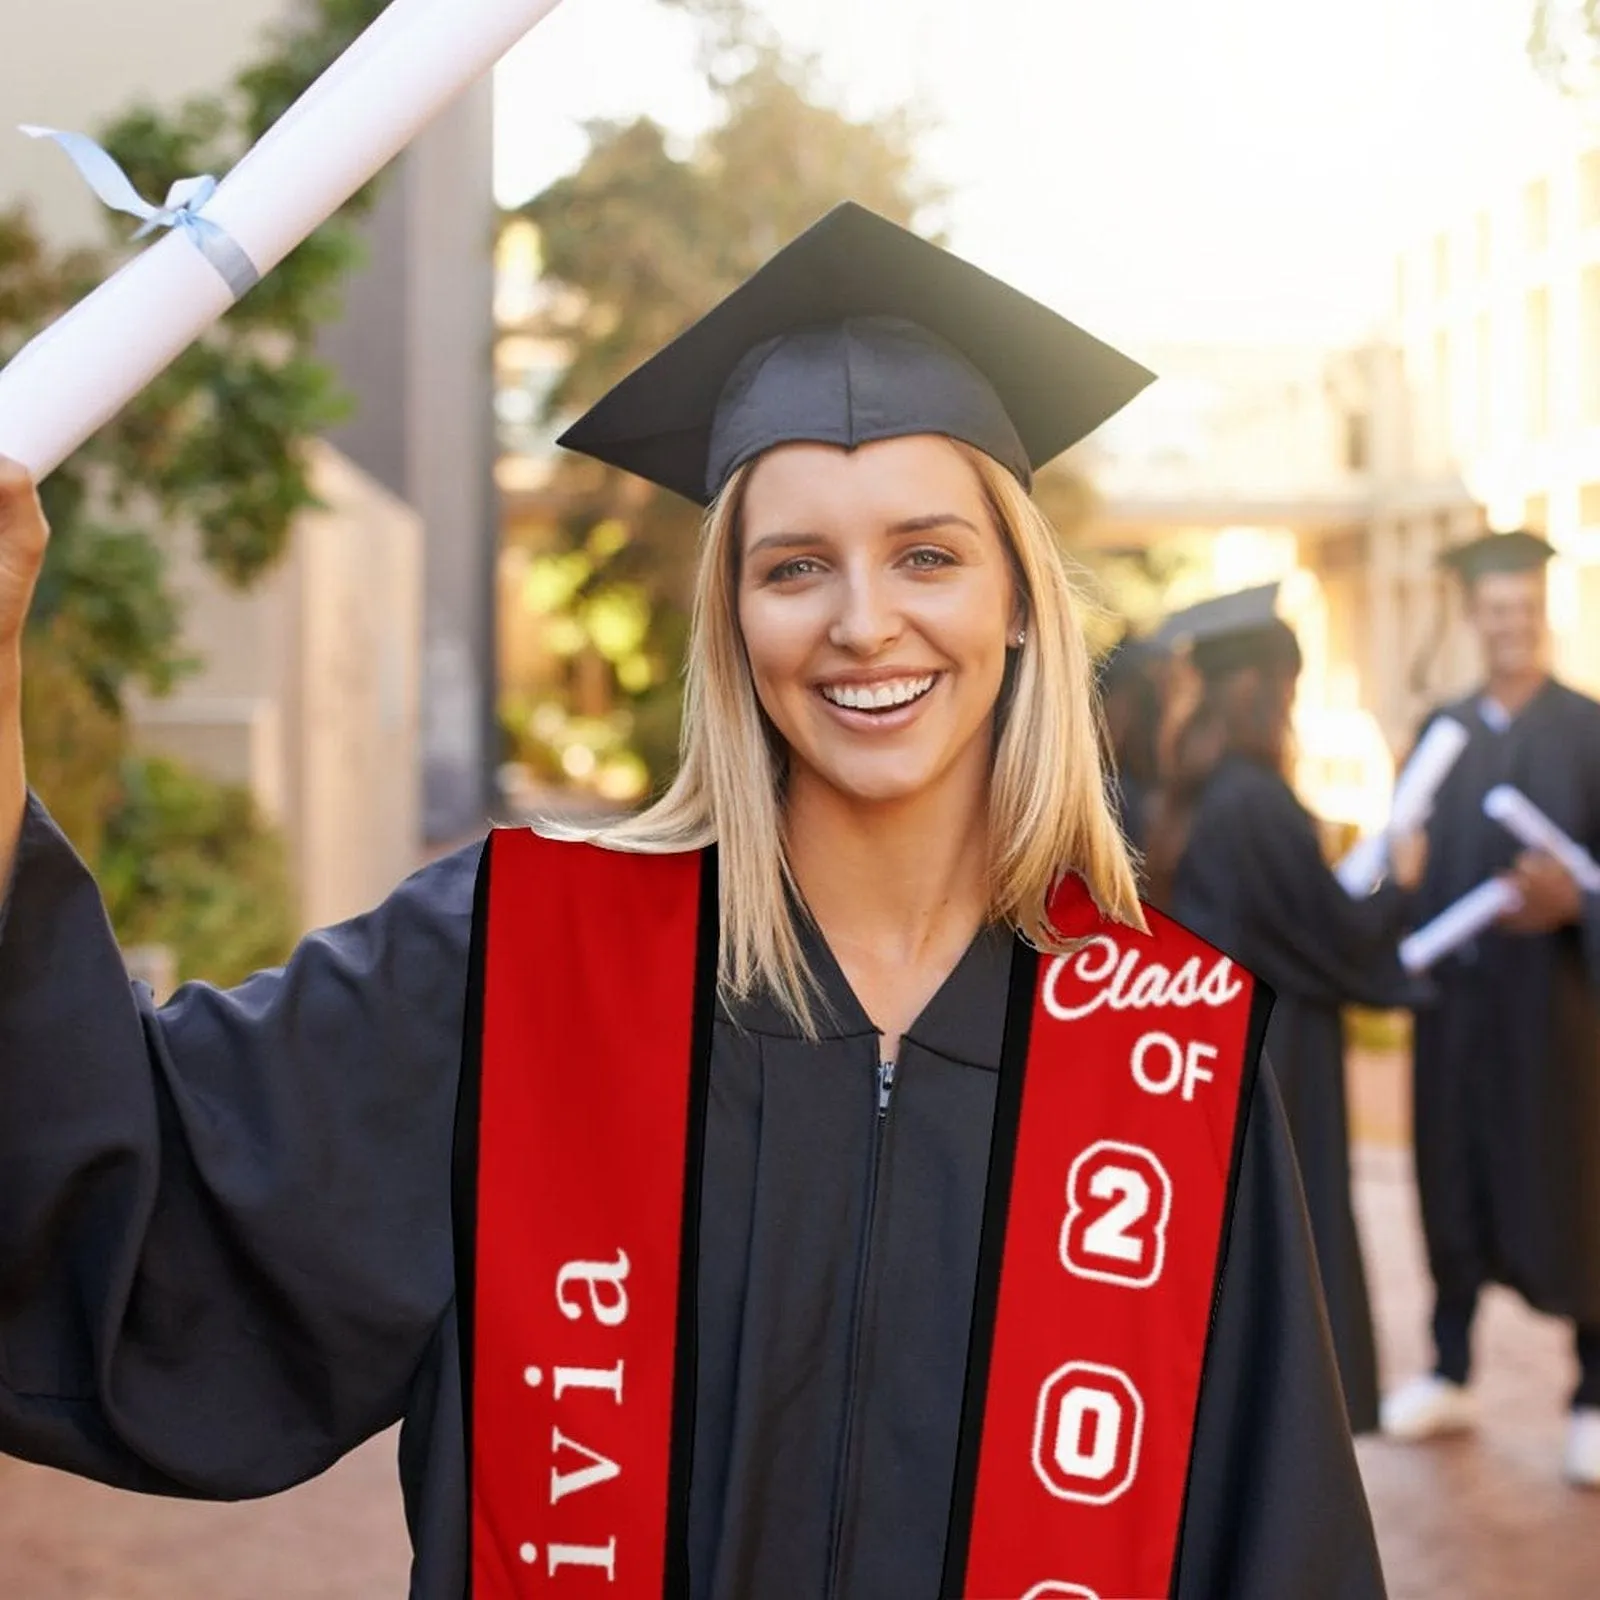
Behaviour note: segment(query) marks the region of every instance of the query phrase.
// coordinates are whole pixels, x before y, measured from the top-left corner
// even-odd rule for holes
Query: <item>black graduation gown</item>
[[[1135,850],[1143,852],[1147,845],[1148,824],[1152,793],[1150,786],[1122,771],[1113,773],[1111,788],[1112,802],[1123,836]]]
[[[1389,1007],[1406,1003],[1411,989],[1397,959],[1397,941],[1407,914],[1407,897],[1389,885],[1359,903],[1348,896],[1325,863],[1314,822],[1281,776],[1256,763],[1235,757],[1224,760],[1203,790],[1173,888],[1175,915],[1266,982],[1277,995],[1266,1044],[1276,1070],[1301,1171],[1351,1424],[1357,1433],[1376,1429],[1378,1394],[1375,1340],[1367,1285],[1351,1201],[1342,1007],[1353,1002]]]
[[[1596,960],[1600,917],[1536,938],[1492,930],[1434,970],[1436,999],[1416,1014],[1415,1131],[1418,1180],[1430,1265],[1441,1300],[1463,1304],[1487,1281],[1509,1285],[1540,1310],[1600,1327],[1600,962]],[[1429,825],[1430,859],[1419,899],[1419,917],[1429,917],[1513,861],[1521,846],[1482,811],[1483,797],[1497,784],[1512,783],[1591,852],[1600,852],[1600,704],[1552,680],[1503,731],[1485,722],[1477,695],[1441,709],[1467,726],[1471,739],[1445,782]]]
[[[399,1466],[416,1556],[412,1600],[458,1600],[463,1593],[466,1503],[451,1225],[451,1150],[477,847],[423,868],[373,913],[304,940],[287,966],[225,993],[191,984],[160,1009],[125,978],[92,881],[36,802],[30,806],[0,951],[0,1449],[135,1489],[217,1499],[267,1494],[313,1475],[372,1433],[403,1419]],[[718,1021],[712,1055],[699,1284],[699,1394],[690,1515],[692,1589],[697,1600],[933,1600],[939,1585],[1011,944],[983,934],[906,1039],[879,1182],[871,1271],[863,1271],[869,1145],[875,1133],[876,1038],[825,952],[815,952],[840,1024],[810,1044],[770,1007]],[[1341,1407],[1297,1180],[1276,1092],[1263,1072],[1250,1117],[1183,1534],[1179,1593],[1187,1600],[1363,1600],[1383,1593],[1372,1531]],[[853,1403],[854,1459],[841,1461],[846,1410]]]

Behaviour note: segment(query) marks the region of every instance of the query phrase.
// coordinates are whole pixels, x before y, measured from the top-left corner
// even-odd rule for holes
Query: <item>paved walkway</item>
[[[314,1484],[258,1506],[205,1507],[139,1499],[0,1460],[0,1600],[398,1600],[405,1594],[406,1547],[394,1479],[392,1440],[383,1438]],[[1495,1295],[1485,1305],[1479,1337],[1487,1427],[1481,1439],[1419,1449],[1366,1440],[1360,1448],[1394,1600],[1589,1600],[1600,1593],[1600,1498],[1565,1488],[1558,1473],[1564,1401],[1573,1373],[1563,1328],[1528,1313],[1509,1295]],[[1424,1362],[1426,1294],[1404,1132],[1403,1074],[1393,1058],[1358,1062],[1353,1093],[1356,1127],[1370,1142],[1357,1154],[1358,1204],[1372,1274],[1386,1379],[1405,1376]]]

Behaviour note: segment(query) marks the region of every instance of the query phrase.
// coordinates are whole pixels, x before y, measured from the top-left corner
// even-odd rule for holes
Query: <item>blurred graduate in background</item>
[[[1411,988],[1396,954],[1425,857],[1421,838],[1401,839],[1394,848],[1391,881],[1364,902],[1350,899],[1325,861],[1316,823],[1290,786],[1291,712],[1302,661],[1297,636],[1277,614],[1277,584],[1218,597],[1174,615],[1157,631],[1152,645],[1179,651],[1161,777],[1151,814],[1147,866],[1152,900],[1260,975],[1278,996],[1266,1043],[1279,1078],[1301,1171],[1351,1426],[1358,1433],[1376,1428],[1378,1404],[1375,1343],[1363,1262],[1351,1206],[1342,1009],[1352,1002],[1382,1007],[1403,1004]]]
[[[1158,746],[1163,714],[1163,672],[1168,656],[1159,642],[1138,639],[1129,630],[1101,659],[1098,674],[1113,785],[1112,797],[1125,838],[1137,851],[1145,848],[1149,809],[1154,797],[1158,774]]]
[[[1566,1475],[1581,1486],[1600,1487],[1600,1003],[1600,914],[1564,869],[1549,857],[1521,854],[1513,836],[1484,814],[1483,799],[1496,785],[1512,784],[1582,846],[1600,849],[1600,705],[1550,676],[1545,567],[1555,552],[1542,537],[1519,531],[1481,537],[1448,553],[1444,561],[1461,579],[1467,615],[1480,647],[1484,679],[1471,694],[1432,713],[1456,718],[1471,737],[1438,795],[1429,825],[1429,862],[1418,899],[1418,915],[1428,919],[1492,875],[1513,875],[1523,908],[1436,967],[1437,1000],[1417,1012],[1414,1117],[1418,1183],[1435,1296],[1433,1372],[1407,1383],[1384,1403],[1384,1429],[1401,1438],[1422,1439],[1471,1427],[1477,1418],[1470,1377],[1470,1331],[1480,1289],[1490,1281],[1509,1285],[1538,1310],[1572,1320],[1580,1374],[1566,1450]]]

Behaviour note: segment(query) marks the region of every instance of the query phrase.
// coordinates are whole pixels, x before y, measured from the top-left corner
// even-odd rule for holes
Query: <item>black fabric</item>
[[[466,1479],[449,1186],[477,847],[429,865],[368,916],[304,941],[287,967],[225,993],[190,985],[162,1009],[125,978],[91,879],[35,802],[27,813],[0,969],[0,1449],[124,1486],[207,1499],[265,1494],[312,1476],[372,1433],[402,1418],[400,1473],[416,1554],[412,1600],[462,1600],[466,1568]],[[874,1101],[878,1037],[813,935],[813,950],[839,1022],[811,1044],[766,1006],[713,1023],[699,1262],[699,1378],[689,1521],[691,1589],[697,1600],[932,1600],[939,1590],[1013,945],[984,934],[905,1037],[891,1111],[880,1129]],[[1283,1110],[1265,1071],[1253,1096],[1199,1425],[1178,1592],[1183,1600],[1364,1600],[1383,1593],[1369,1520],[1344,1419]]]
[[[1406,898],[1388,886],[1363,902],[1350,899],[1325,864],[1314,822],[1280,776],[1253,762],[1230,757],[1219,766],[1201,795],[1174,885],[1174,912],[1205,938],[1231,954],[1272,988],[1278,1000],[1266,1038],[1281,1084],[1304,1184],[1352,1428],[1361,1433],[1377,1427],[1376,1351],[1365,1272],[1351,1204],[1342,1007],[1353,1002],[1388,1007],[1404,1003],[1415,994],[1397,959],[1397,941],[1408,913]]]
[[[1266,630],[1278,621],[1279,583],[1273,582],[1207,598],[1168,615],[1151,635],[1149,645],[1156,650],[1169,650]]]
[[[1476,1295],[1468,1300],[1436,1301],[1432,1319],[1432,1329],[1437,1356],[1434,1370],[1437,1375],[1464,1386],[1469,1380],[1472,1372],[1471,1331],[1477,1308]],[[1574,1407],[1600,1407],[1600,1328],[1574,1324],[1573,1346],[1578,1372],[1578,1380],[1571,1402]]]
[[[815,441],[849,446],[872,439],[923,433],[947,433],[988,452],[1022,478],[1098,427],[1152,381],[1153,374],[1048,309],[959,258],[856,204],[839,205],[782,250],[710,312],[613,388],[559,438],[562,445],[625,469],[702,504],[717,494],[731,469],[761,450],[786,442]]]
[[[1415,1042],[1415,1139],[1419,1188],[1429,1261],[1438,1295],[1445,1303],[1469,1304],[1487,1281],[1507,1284],[1540,1310],[1600,1326],[1600,1009],[1597,992],[1600,916],[1592,905],[1585,923],[1549,935],[1525,937],[1494,928],[1434,970],[1434,1002],[1417,1010]],[[1469,730],[1470,740],[1442,787],[1428,828],[1430,855],[1416,914],[1423,921],[1513,861],[1521,846],[1482,811],[1483,796],[1499,783],[1513,784],[1590,851],[1600,850],[1600,704],[1551,681],[1502,732],[1485,722],[1476,695],[1445,709]]]
[[[714,415],[708,449],[706,495],[712,498],[737,468],[775,445],[802,440],[853,449],[868,442],[913,433],[937,433],[972,444],[1008,468],[1026,488],[1031,484],[1031,464],[1015,428],[989,381],[956,350],[903,318],[859,317],[779,335],[750,351],[728,379]]]
[[[1490,573],[1531,571],[1544,567],[1556,554],[1555,548],[1539,535],[1520,529],[1502,533],[1485,534],[1446,550],[1440,555],[1440,564],[1453,570],[1468,584]]]

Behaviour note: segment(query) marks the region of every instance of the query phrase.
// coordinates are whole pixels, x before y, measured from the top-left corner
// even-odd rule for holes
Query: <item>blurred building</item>
[[[423,845],[479,831],[494,807],[494,553],[499,536],[493,479],[491,89],[485,81],[427,131],[392,171],[368,231],[368,261],[349,290],[345,320],[327,333],[323,347],[357,400],[356,416],[330,438],[347,461],[323,451],[318,476],[341,490],[332,521],[305,520],[286,571],[243,603],[200,568],[189,574],[191,631],[209,665],[170,700],[141,710],[146,736],[166,748],[186,746],[203,766],[247,781],[296,838],[302,901],[312,922],[316,907],[345,901],[322,874],[350,883],[315,839],[369,837],[349,860],[370,863],[360,893],[370,900],[413,865]],[[141,98],[165,105],[220,88],[296,0],[236,0],[224,7],[186,0],[141,0],[136,19],[117,0],[57,0],[8,29],[0,61],[0,96],[9,120],[88,130]],[[340,738],[384,763],[317,766],[332,698],[317,712],[316,685],[334,685],[353,670],[349,650],[308,607],[323,579],[339,588],[350,569],[328,538],[343,516],[370,578],[352,635],[387,653],[365,669],[386,687],[346,707]],[[56,243],[104,238],[100,207],[55,148],[1,133],[6,149],[0,203],[25,200]],[[282,654],[287,638],[312,653],[290,666]],[[290,774],[324,774],[297,787]],[[393,598],[393,616],[375,613]]]
[[[1139,352],[1162,379],[1077,453],[1076,463],[1093,481],[1098,505],[1082,539],[1100,551],[1182,551],[1167,599],[1170,605],[1261,582],[1278,580],[1307,658],[1296,711],[1300,756],[1299,787],[1322,816],[1362,829],[1382,821],[1393,774],[1393,751],[1403,747],[1431,690],[1426,671],[1448,598],[1431,566],[1432,545],[1409,539],[1412,522],[1445,541],[1478,526],[1479,513],[1455,484],[1413,485],[1402,468],[1408,452],[1409,402],[1398,352],[1382,345],[1346,351],[1279,345],[1173,345]]]
[[[1560,671],[1589,692],[1600,691],[1600,233],[1600,134],[1576,116],[1555,123],[1538,142],[1542,147],[1483,179],[1412,242],[1398,261],[1396,327],[1413,417],[1409,470],[1412,482],[1456,480],[1465,496],[1482,505],[1492,526],[1528,525],[1547,534],[1561,554],[1551,571],[1550,592]],[[1448,657],[1450,674],[1459,684],[1467,664],[1459,650]]]

